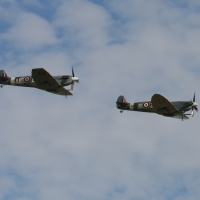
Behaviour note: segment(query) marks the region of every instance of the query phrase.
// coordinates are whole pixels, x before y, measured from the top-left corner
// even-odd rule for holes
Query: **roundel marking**
[[[28,83],[29,81],[30,83],[30,78],[31,77],[28,76],[24,77],[24,82]]]
[[[150,103],[149,102],[145,102],[144,104],[143,102],[143,108],[145,108],[146,109],[150,107]]]

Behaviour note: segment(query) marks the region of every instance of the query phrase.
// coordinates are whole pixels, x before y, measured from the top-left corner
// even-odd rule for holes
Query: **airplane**
[[[1,88],[5,85],[19,86],[26,87],[30,87],[40,89],[54,94],[67,96],[68,95],[73,95],[73,90],[74,84],[75,82],[79,82],[79,78],[75,77],[73,67],[72,70],[72,77],[71,75],[53,76],[43,68],[34,68],[36,69],[32,69],[32,75],[28,76],[12,77],[8,77],[7,73],[3,70],[0,70],[0,86]],[[67,85],[71,85],[71,89],[69,90],[65,89],[64,86],[69,86]]]
[[[119,96],[116,103],[117,108],[120,109],[121,114],[124,110],[134,111],[145,112],[154,113],[165,116],[166,117],[171,117],[181,119],[190,119],[186,116],[188,115],[192,115],[193,118],[194,116],[194,110],[198,111],[197,105],[198,107],[198,105],[195,101],[195,95],[194,93],[193,101],[177,101],[171,102],[166,98],[163,96],[159,94],[154,94],[151,99],[151,101],[140,102],[132,103],[128,103],[123,95]],[[188,111],[191,110],[191,114],[184,114]]]

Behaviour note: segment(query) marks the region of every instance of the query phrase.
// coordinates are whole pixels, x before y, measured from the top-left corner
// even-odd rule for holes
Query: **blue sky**
[[[194,0],[187,1],[133,0],[113,0],[107,1],[75,0],[42,1],[32,0],[28,1],[0,0],[0,59],[1,67],[11,77],[31,74],[31,69],[43,67],[53,75],[69,75],[73,64],[75,75],[80,78],[80,83],[75,85],[73,96],[66,98],[34,89],[6,86],[0,90],[1,99],[0,170],[0,199],[31,200],[60,200],[64,199],[83,200],[97,200],[101,199],[112,200],[152,200],[156,199],[165,200],[199,200],[200,170],[199,151],[200,153],[199,118],[198,114],[186,121],[162,117],[155,114],[148,114],[133,112],[125,112],[121,114],[116,108],[115,103],[119,95],[124,95],[129,102],[150,100],[153,94],[160,93],[170,100],[191,100],[195,91],[197,103],[199,98],[199,82],[200,13],[199,9],[200,3]]]

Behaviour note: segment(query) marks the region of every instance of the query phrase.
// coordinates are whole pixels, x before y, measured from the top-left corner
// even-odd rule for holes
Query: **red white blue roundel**
[[[146,109],[150,107],[150,103],[149,102],[145,102],[144,104],[143,102],[143,108],[145,108]]]
[[[27,77],[24,77],[24,82],[28,83],[29,81],[30,83],[31,78],[29,76],[25,76]]]

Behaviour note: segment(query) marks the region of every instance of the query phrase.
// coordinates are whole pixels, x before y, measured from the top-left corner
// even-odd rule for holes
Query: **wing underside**
[[[170,117],[180,119],[184,120],[182,119],[189,119],[185,114],[181,113],[172,113],[174,114],[168,113],[170,114],[160,114],[162,115],[166,117]],[[161,113],[157,113],[159,114]]]
[[[38,87],[38,89],[40,89],[54,94],[61,95],[66,95],[64,96],[69,95],[73,95],[73,93],[71,91],[67,90],[63,87],[62,86],[58,88],[47,89],[43,89]]]
[[[179,113],[176,114],[175,113],[173,117],[179,119],[188,119],[190,118],[185,115],[185,114]]]
[[[45,91],[60,95],[72,95],[72,92],[68,90],[67,90],[58,83],[51,75],[51,74],[44,69],[42,68],[38,68],[36,69],[32,69],[32,76],[34,80],[37,87],[38,88]]]

